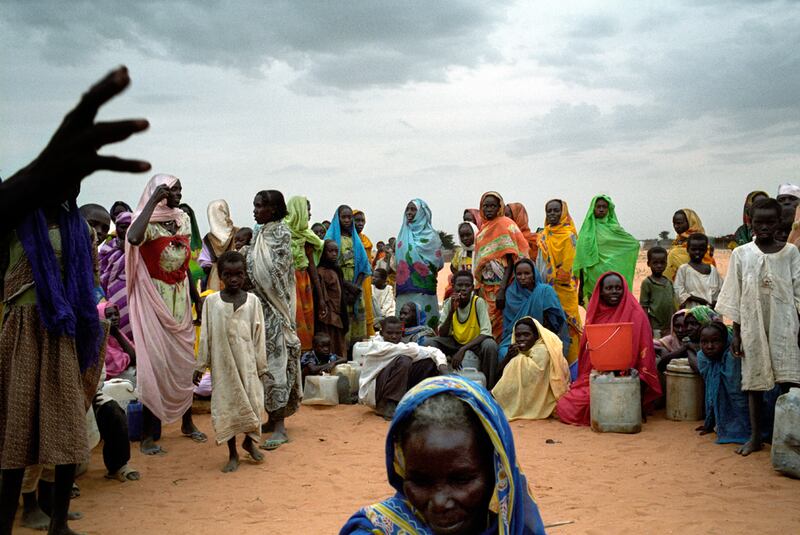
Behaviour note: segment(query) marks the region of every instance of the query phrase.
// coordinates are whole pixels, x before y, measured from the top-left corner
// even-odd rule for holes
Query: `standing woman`
[[[770,197],[765,191],[753,191],[748,194],[745,201],[743,209],[743,224],[735,231],[734,238],[737,246],[744,245],[751,242],[753,238],[751,224],[750,209],[754,202],[762,198],[766,199]]]
[[[323,241],[309,228],[310,212],[310,203],[306,197],[296,196],[290,198],[287,204],[287,215],[284,221],[291,234],[291,250],[295,274],[296,296],[296,331],[301,344],[301,348],[304,352],[312,349],[314,332],[314,307],[315,291],[317,302],[321,302],[320,287],[316,270],[323,248]]]
[[[263,431],[271,434],[261,446],[265,450],[272,450],[289,441],[285,426],[285,419],[296,412],[302,399],[302,389],[300,364],[301,344],[296,332],[296,286],[291,243],[291,232],[283,220],[287,215],[287,209],[282,193],[274,189],[257,193],[253,202],[255,222],[260,225],[247,256],[247,272],[254,287],[253,292],[260,298],[264,311],[265,333],[267,353],[267,374],[263,377],[265,406],[269,419]]]
[[[209,203],[207,210],[210,231],[203,239],[202,250],[197,260],[207,278],[205,289],[219,292],[222,288],[217,266],[217,260],[224,252],[235,250],[235,243],[234,238],[239,229],[235,227],[232,221],[228,204],[225,200],[220,199]]]
[[[201,302],[189,272],[191,223],[188,215],[178,207],[182,196],[182,187],[178,178],[165,174],[157,174],[149,180],[141,197],[128,232],[125,257],[130,319],[137,351],[137,388],[143,407],[143,429],[140,450],[147,455],[166,453],[154,440],[156,419],[168,424],[182,418],[181,432],[197,442],[206,442],[206,437],[193,423],[191,411],[194,387],[193,382],[195,333],[192,324],[191,302],[195,303],[200,312]]]
[[[93,297],[94,279],[93,245],[89,228],[81,216],[73,197],[65,204],[55,203],[27,215],[14,232],[10,233],[0,254],[4,292],[0,346],[0,491],[0,534],[11,534],[26,465],[55,464],[55,484],[49,533],[74,533],[67,527],[67,515],[76,466],[88,460],[90,454],[87,439],[85,397],[81,374],[98,364],[102,333]]]
[[[347,338],[348,347],[365,338],[367,333],[366,318],[366,312],[362,287],[365,278],[372,274],[369,258],[363,245],[354,229],[352,209],[346,205],[341,205],[335,213],[325,238],[336,242],[339,248],[338,264],[342,272],[344,285],[343,290],[347,310],[349,327]]]
[[[573,271],[580,279],[579,296],[579,304],[582,305],[589,300],[601,275],[609,271],[618,272],[625,278],[629,287],[633,286],[634,275],[640,247],[638,240],[622,228],[617,218],[614,204],[609,196],[601,194],[593,198],[578,237],[575,258],[573,264]]]
[[[439,307],[437,293],[438,272],[444,265],[441,248],[441,240],[437,231],[432,227],[432,212],[425,201],[415,198],[406,205],[403,222],[397,240],[396,310],[401,310],[406,303],[412,302],[424,316],[429,327],[437,330],[439,322]]]
[[[705,234],[705,230],[699,216],[692,209],[682,209],[675,212],[673,216],[673,227],[676,233],[676,238],[668,253],[667,266],[663,275],[671,280],[674,280],[679,267],[684,264],[688,263],[690,259],[687,248],[689,236],[696,233]],[[716,264],[708,251],[703,259],[703,263],[712,265]]]
[[[374,323],[375,325],[374,313],[372,303],[372,276],[366,276],[362,282],[362,293],[364,302],[366,322],[366,333],[367,337],[371,337],[375,334]],[[367,235],[363,233],[366,222],[364,211],[359,210],[354,210],[354,225],[357,232],[363,245],[371,266],[373,266],[373,257],[372,253],[373,245],[371,241]]]
[[[473,269],[480,294],[487,302],[495,339],[499,341],[503,330],[503,311],[505,304],[505,293],[513,274],[513,269],[517,260],[528,255],[529,245],[516,223],[511,219],[503,215],[505,208],[503,200],[499,193],[490,190],[481,197],[481,217],[483,222],[476,240]]]
[[[191,233],[190,234],[190,245],[191,257],[189,263],[189,270],[191,274],[193,282],[197,288],[198,292],[202,290],[205,283],[205,273],[198,261],[200,255],[202,251],[203,245],[202,235],[199,230],[197,219],[194,211],[187,203],[181,203],[178,207],[189,216]]]
[[[126,211],[117,213],[115,221],[116,235],[100,247],[99,258],[100,283],[109,304],[113,304],[117,306],[120,315],[119,324],[119,330],[128,338],[133,339],[132,329],[130,325],[127,292],[127,280],[125,270],[125,247],[127,232],[132,220],[132,212]]]
[[[538,234],[531,231],[529,224],[529,217],[526,209],[522,203],[510,203],[506,206],[505,215],[510,218],[516,223],[529,245],[529,250],[528,257],[532,260],[536,260],[538,253]]]
[[[578,358],[579,342],[583,329],[579,308],[579,280],[573,271],[578,234],[566,202],[558,199],[552,199],[545,204],[545,227],[540,236],[539,249],[536,265],[544,281],[554,288],[567,318],[570,340],[569,349],[566,356],[572,370],[577,371],[575,364]]]

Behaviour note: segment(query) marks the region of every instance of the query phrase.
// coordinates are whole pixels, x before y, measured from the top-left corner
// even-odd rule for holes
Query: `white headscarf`
[[[221,245],[227,243],[231,238],[235,229],[230,216],[230,210],[228,204],[225,200],[219,199],[210,202],[207,209],[207,213],[210,229],[210,234],[216,238]]]
[[[786,183],[780,185],[778,189],[778,196],[783,195],[790,195],[800,199],[800,188],[796,185],[790,183]]]

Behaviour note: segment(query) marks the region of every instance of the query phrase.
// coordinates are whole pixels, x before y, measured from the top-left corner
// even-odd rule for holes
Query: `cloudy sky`
[[[563,197],[579,225],[594,193],[612,195],[622,224],[641,239],[670,228],[673,210],[688,206],[699,212],[710,234],[731,233],[741,222],[741,206],[747,191],[760,188],[774,194],[779,183],[800,180],[800,4],[787,1],[584,2],[384,1],[344,2],[312,1],[74,1],[0,0],[0,39],[4,66],[0,84],[0,175],[7,176],[32,158],[83,90],[117,64],[127,64],[134,82],[127,92],[102,110],[101,119],[142,116],[151,120],[151,131],[105,152],[149,159],[155,170],[181,177],[185,198],[202,215],[211,199],[228,199],[238,225],[250,225],[254,192],[270,188],[310,197],[314,220],[329,219],[337,205],[344,202],[367,212],[367,233],[376,241],[397,233],[405,204],[414,197],[424,198],[433,209],[435,227],[453,232],[464,208],[476,206],[482,191],[498,190],[508,202],[526,203],[534,228],[541,223],[546,199]],[[85,182],[80,202],[137,201],[147,177],[98,173]]]

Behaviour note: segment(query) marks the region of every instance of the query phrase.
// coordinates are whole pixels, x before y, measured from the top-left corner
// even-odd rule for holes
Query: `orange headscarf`
[[[512,218],[519,228],[529,245],[529,258],[532,260],[536,260],[538,252],[538,235],[532,232],[529,226],[529,218],[526,209],[522,203],[511,203],[507,205],[512,214]]]
[[[506,255],[511,254],[515,263],[517,259],[528,256],[529,244],[522,232],[513,220],[503,215],[505,206],[502,196],[493,190],[483,194],[481,198],[481,215],[483,220],[481,229],[476,237],[475,254],[473,265],[473,271],[476,276],[476,285],[480,284],[482,271],[487,264],[493,260],[502,261]],[[493,219],[486,218],[482,208],[484,199],[488,196],[493,196],[497,198],[500,204],[497,216]]]

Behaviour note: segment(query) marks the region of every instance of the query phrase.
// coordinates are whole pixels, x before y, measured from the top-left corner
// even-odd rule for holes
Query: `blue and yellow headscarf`
[[[347,281],[355,283],[358,279],[359,275],[363,273],[366,276],[371,276],[372,271],[369,259],[365,249],[354,227],[351,222],[351,227],[355,269],[354,270],[354,277],[352,281]],[[342,240],[341,226],[339,218],[339,213],[344,205],[338,207],[331,221],[331,224],[325,236],[325,240],[335,240],[339,248],[340,259],[341,259],[342,249],[341,238]]]
[[[398,491],[393,497],[362,509],[350,518],[339,534],[363,533],[423,535],[433,534],[430,528],[423,523],[421,514],[416,512],[403,493],[403,479],[404,473],[402,456],[398,455],[396,442],[400,424],[409,417],[417,407],[430,397],[446,393],[457,397],[473,410],[491,441],[494,448],[495,489],[490,507],[497,515],[497,525],[491,525],[486,533],[497,533],[503,535],[537,535],[546,533],[536,505],[529,493],[527,482],[517,464],[512,432],[502,409],[485,388],[469,380],[452,375],[426,379],[408,392],[399,403],[389,430],[386,445],[386,460],[389,483]]]

